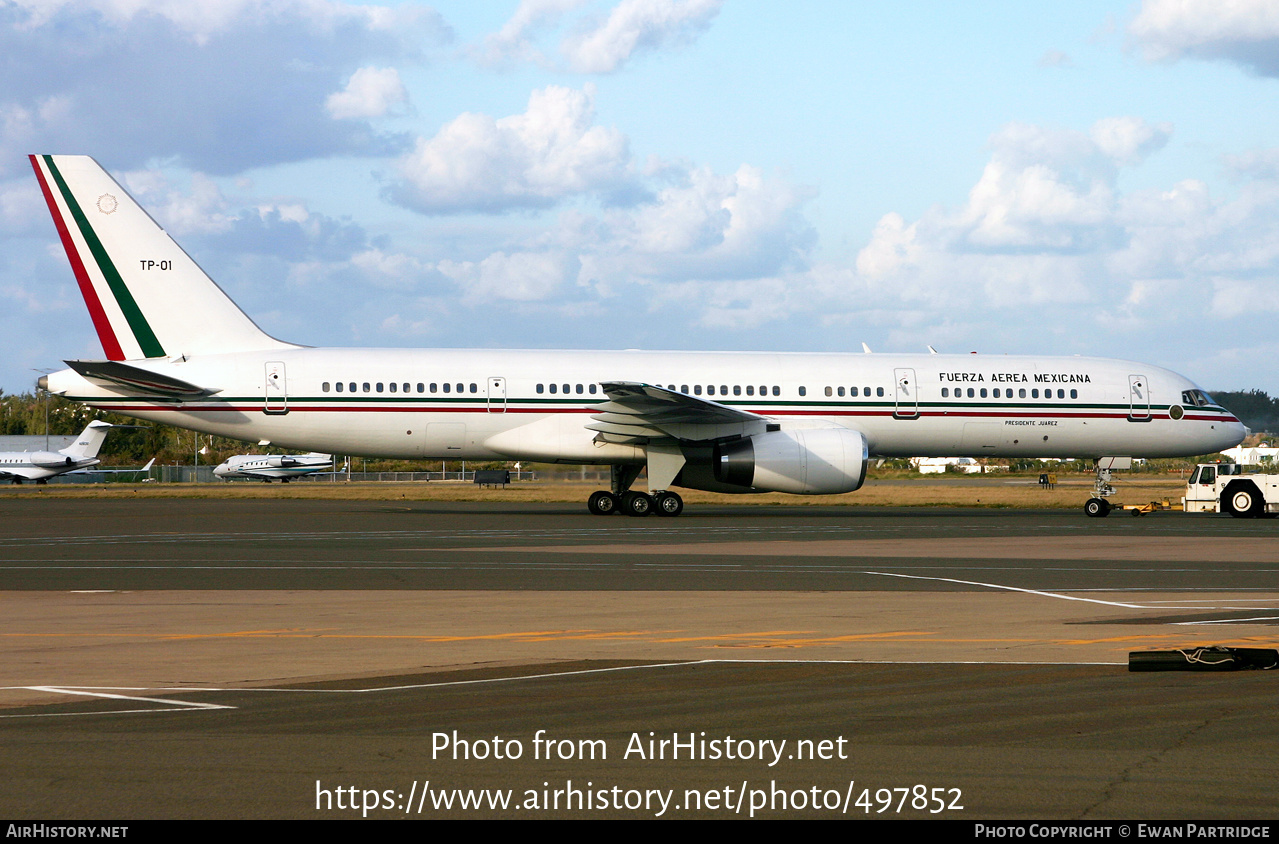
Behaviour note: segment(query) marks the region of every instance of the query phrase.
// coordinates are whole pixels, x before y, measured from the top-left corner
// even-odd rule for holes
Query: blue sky
[[[1088,354],[1156,362],[1218,389],[1262,388],[1279,395],[1279,335],[1279,6],[1259,0],[1035,3],[777,3],[740,0],[529,0],[525,2],[345,4],[326,0],[11,0],[0,4],[0,325],[6,337],[0,388],[27,391],[39,369],[102,355],[25,158],[27,152],[89,153],[107,167],[266,331],[311,345],[859,351],[863,340],[877,351]]]

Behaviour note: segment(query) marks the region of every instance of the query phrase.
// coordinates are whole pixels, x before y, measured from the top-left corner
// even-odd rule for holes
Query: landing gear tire
[[[630,516],[639,517],[648,516],[654,508],[654,500],[646,494],[638,492],[626,492],[622,498],[621,507],[623,512]]]
[[[683,504],[682,499],[678,494],[671,492],[663,492],[655,497],[655,509],[657,514],[661,516],[672,517],[680,515],[683,509]]]
[[[1105,499],[1097,498],[1090,498],[1083,507],[1087,516],[1097,518],[1103,518],[1109,515],[1111,508],[1109,504]]]
[[[619,501],[611,492],[605,491],[597,491],[588,498],[588,509],[594,515],[611,515],[617,512],[619,508]]]

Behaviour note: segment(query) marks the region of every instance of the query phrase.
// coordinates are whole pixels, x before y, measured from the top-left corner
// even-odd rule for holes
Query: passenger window
[[[734,385],[733,390],[733,395],[737,396],[741,396],[741,385]]]
[[[780,386],[773,386],[772,391],[772,396],[780,396]],[[803,388],[801,388],[800,395],[804,395]]]
[[[1078,397],[1078,393],[1077,389],[1073,389],[1070,391],[1070,395],[1071,399],[1077,399]]]
[[[357,386],[356,382],[349,382],[349,392],[353,393],[357,391]]]
[[[1026,392],[1025,388],[1020,388],[1019,391],[1019,398],[1026,398]]]
[[[689,389],[688,385],[680,385],[680,392],[686,395],[689,393]]]
[[[376,382],[376,392],[381,393],[383,392],[384,386],[382,382]]]
[[[336,382],[335,384],[336,392],[343,392],[343,382]]]
[[[883,397],[885,394],[883,386],[876,388],[876,395],[879,397]]]
[[[424,383],[418,382],[416,386],[417,393],[424,393]]]
[[[970,399],[971,398],[975,397],[975,393],[974,388],[969,387],[971,388],[967,388],[967,395]]]
[[[754,385],[746,385],[746,396],[754,396]]]
[[[701,385],[694,385],[694,395],[702,395],[702,389]]]
[[[1065,398],[1065,393],[1064,389],[1058,389],[1057,392],[1057,396],[1060,400]]]
[[[330,382],[322,382],[322,392],[326,393],[330,391]]]
[[[944,386],[941,390],[941,398],[949,398],[949,389]]]
[[[1031,397],[1036,399],[1039,398],[1039,392],[1037,388],[1033,388],[1031,392]]]
[[[562,385],[562,390],[564,394],[570,394],[570,385],[566,383]]]
[[[982,398],[986,398],[987,396],[987,389],[985,388],[981,388],[980,391],[980,397]]]
[[[798,393],[801,397],[806,395],[806,387],[800,386],[798,389]],[[775,386],[774,390],[776,391],[777,389]]]
[[[576,394],[583,394],[584,388],[582,384],[577,384],[575,390]]]
[[[588,388],[591,395],[596,394],[597,388],[597,384],[591,383]],[[672,389],[673,391],[673,386]]]
[[[828,386],[824,389],[825,396],[830,397],[832,394],[832,388]]]
[[[397,392],[397,385],[395,382],[391,382],[389,386],[390,388],[390,392],[394,393]]]
[[[370,392],[370,383],[368,382],[364,382],[362,386],[363,386],[363,392],[367,393]]]
[[[451,389],[451,384],[447,382],[443,384],[443,393],[450,393]]]
[[[845,387],[841,386],[837,388],[837,395],[842,398],[845,394]]]
[[[437,384],[434,382],[432,382],[429,389],[431,393],[436,393],[437,391]]]
[[[536,386],[535,390],[537,394],[542,394],[544,391],[544,385],[539,382]]]
[[[720,396],[728,396],[728,387],[725,385],[720,385]]]
[[[558,385],[554,383],[549,385],[549,389],[551,394],[556,394],[557,392]]]
[[[471,393],[477,393],[478,391],[476,383],[470,383],[469,388]]]

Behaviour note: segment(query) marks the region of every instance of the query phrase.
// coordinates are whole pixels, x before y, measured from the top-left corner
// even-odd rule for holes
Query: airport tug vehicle
[[[1279,512],[1279,474],[1267,474],[1243,471],[1243,467],[1236,464],[1199,464],[1190,477],[1182,503],[1186,512],[1223,512],[1239,518],[1256,518]]]
[[[1239,464],[1198,464],[1189,478],[1184,495],[1179,504],[1166,500],[1137,505],[1120,505],[1111,503],[1106,499],[1116,491],[1111,484],[1111,468],[1098,468],[1098,478],[1093,497],[1086,502],[1084,510],[1089,517],[1105,517],[1114,509],[1128,510],[1134,517],[1161,510],[1207,513],[1227,513],[1236,518],[1258,518],[1279,513],[1279,475],[1245,471]]]

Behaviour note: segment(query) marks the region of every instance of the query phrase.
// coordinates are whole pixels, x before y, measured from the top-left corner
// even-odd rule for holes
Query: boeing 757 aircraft
[[[590,512],[679,515],[684,503],[672,487],[730,492],[845,493],[860,488],[871,456],[1083,457],[1112,458],[1183,456],[1215,452],[1242,442],[1245,427],[1186,377],[1150,364],[1089,357],[608,351],[438,350],[309,348],[275,339],[260,330],[108,173],[88,156],[30,156],[32,164],[104,350],[104,360],[67,360],[69,369],[41,377],[40,387],[94,407],[262,445],[373,457],[527,461],[610,465],[612,485],[589,496]],[[1099,467],[1098,496],[1089,502],[1089,514],[1104,515],[1106,489]],[[630,489],[646,466],[648,494]]]

